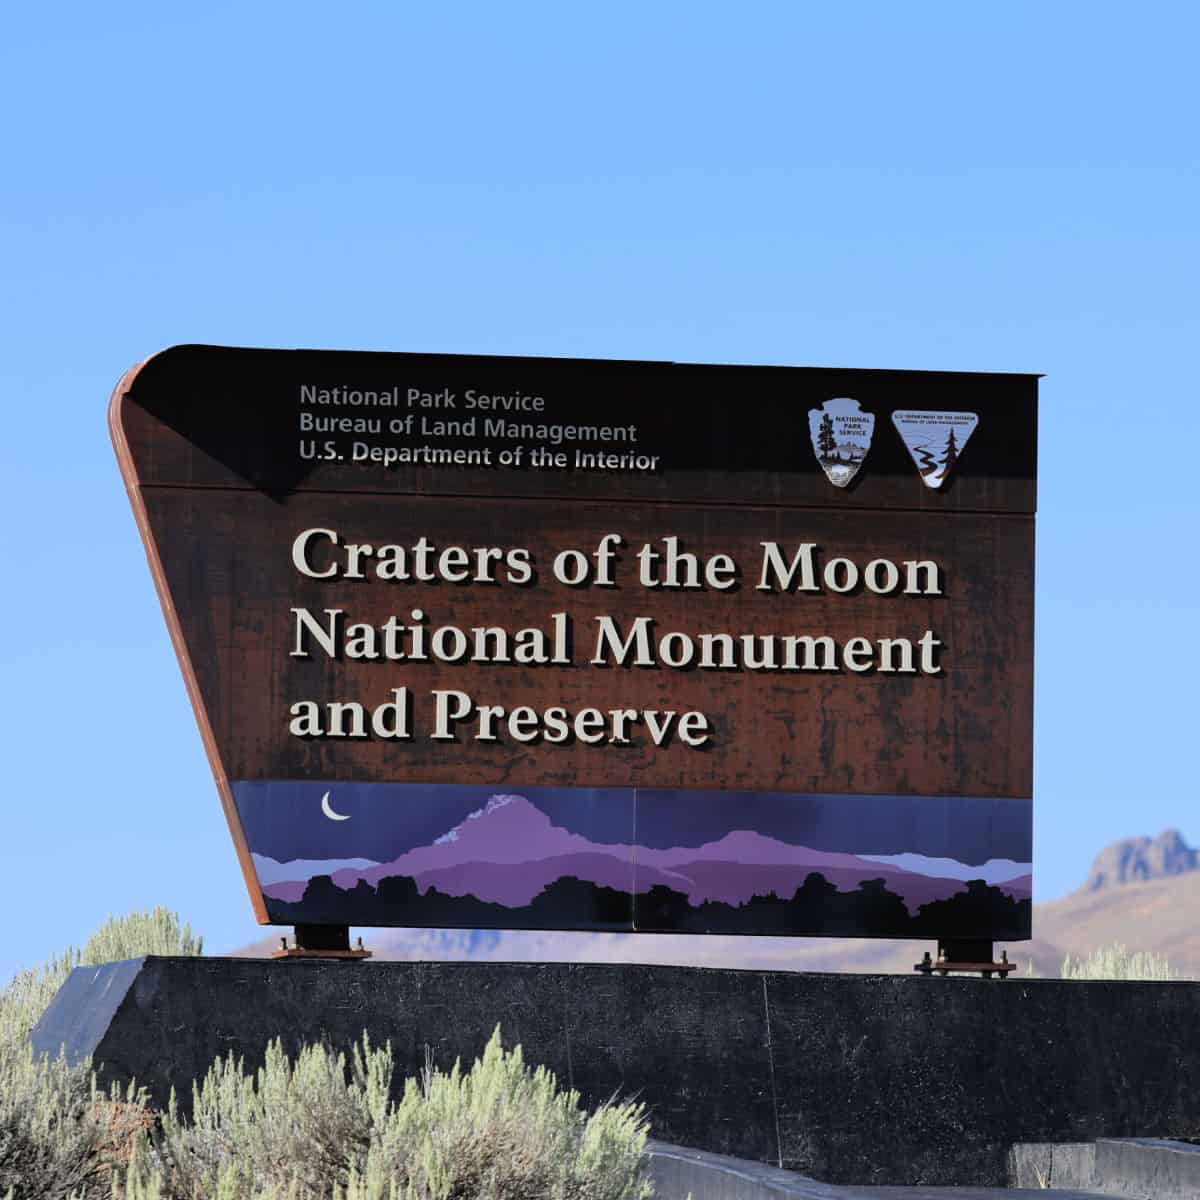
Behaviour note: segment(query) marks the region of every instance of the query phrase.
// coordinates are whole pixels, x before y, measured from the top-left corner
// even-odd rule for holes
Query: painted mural
[[[595,930],[903,937],[970,935],[980,928],[994,929],[996,938],[1028,938],[1031,906],[1031,806],[1027,800],[578,788],[491,789],[477,786],[283,782],[235,782],[233,792],[271,922],[490,928],[578,928]]]

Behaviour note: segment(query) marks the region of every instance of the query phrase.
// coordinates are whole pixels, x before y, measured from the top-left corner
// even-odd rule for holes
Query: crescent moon
[[[331,820],[338,821],[348,820],[351,814],[341,814],[334,812],[329,803],[330,797],[330,792],[326,791],[323,796],[321,802],[321,809],[325,816]]]

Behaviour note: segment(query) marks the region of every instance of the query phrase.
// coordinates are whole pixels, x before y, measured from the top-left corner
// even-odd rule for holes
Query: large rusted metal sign
[[[660,363],[233,349],[187,346],[160,353],[120,381],[110,411],[113,439],[258,919],[263,922],[994,938],[1027,938],[1030,918],[1036,380],[1035,376],[706,366]]]

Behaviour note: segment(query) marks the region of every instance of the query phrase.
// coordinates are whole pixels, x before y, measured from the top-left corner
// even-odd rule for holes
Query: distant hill
[[[1187,845],[1179,831],[1171,828],[1152,839],[1147,837],[1124,839],[1103,850],[1096,858],[1084,886],[1084,890],[1099,890],[1108,887],[1171,877],[1196,871],[1200,865],[1200,853]]]
[[[1060,900],[1033,906],[1033,940],[1008,944],[1009,958],[1041,976],[1057,977],[1066,954],[1082,956],[1101,946],[1120,941],[1130,949],[1163,953],[1185,976],[1200,977],[1200,853],[1188,846],[1177,829],[1156,836],[1125,839],[1100,852],[1081,888]],[[789,970],[908,973],[931,943],[919,941],[581,933],[518,931],[370,929],[361,932],[378,960],[421,960],[640,962]],[[239,956],[263,956],[278,946],[282,929],[233,953]]]

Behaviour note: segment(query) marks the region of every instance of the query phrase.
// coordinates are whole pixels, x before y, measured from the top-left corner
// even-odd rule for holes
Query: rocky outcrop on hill
[[[1200,852],[1188,846],[1178,829],[1168,829],[1154,838],[1144,837],[1124,839],[1105,848],[1095,859],[1083,889],[1093,891],[1120,885],[1180,875],[1200,869]]]

